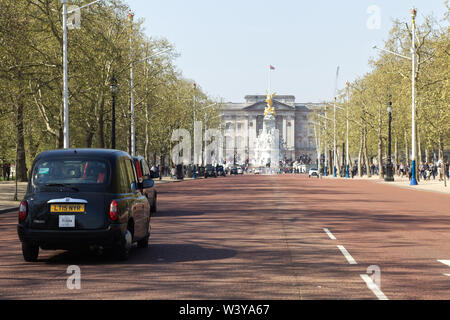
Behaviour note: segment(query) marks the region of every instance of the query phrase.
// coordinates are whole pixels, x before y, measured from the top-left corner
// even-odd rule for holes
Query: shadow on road
[[[201,261],[218,260],[230,258],[236,255],[237,251],[233,250],[220,248],[206,248],[199,245],[191,244],[150,244],[148,249],[138,249],[135,245],[131,250],[129,260],[124,262],[116,261],[113,256],[105,252],[101,253],[93,251],[65,251],[57,254],[47,259],[43,259],[39,261],[49,264],[78,265],[124,264],[133,265],[175,263],[180,262]]]

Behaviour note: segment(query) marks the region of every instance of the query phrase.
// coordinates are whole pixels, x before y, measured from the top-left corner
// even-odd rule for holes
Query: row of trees
[[[337,98],[338,106],[336,125],[337,145],[342,146],[346,141],[347,110],[350,130],[349,141],[349,153],[354,160],[358,159],[359,173],[362,174],[361,166],[370,167],[373,159],[380,167],[379,174],[381,178],[384,174],[383,165],[385,165],[387,156],[388,122],[387,104],[390,100],[393,106],[392,139],[394,165],[410,163],[412,119],[411,94],[412,73],[410,60],[385,52],[376,59],[370,61],[371,71],[348,85],[349,92],[345,89],[340,92]],[[416,87],[416,121],[417,151],[416,158],[419,163],[423,161],[432,161],[435,154],[439,159],[444,160],[444,150],[450,146],[450,135],[450,30],[448,26],[450,9],[447,2],[447,12],[441,21],[431,16],[425,18],[422,24],[416,26],[416,69],[415,73]],[[385,45],[386,49],[405,56],[411,56],[411,23],[395,20]],[[322,154],[326,145],[333,151],[334,127],[330,120],[325,127],[324,117],[316,117],[316,122],[321,122],[321,140]],[[342,148],[338,147],[336,151],[339,156],[336,164],[339,170],[342,165]],[[333,118],[333,105],[329,104],[327,108],[327,118]],[[323,116],[325,110],[320,110]]]
[[[76,148],[87,147],[109,148],[111,144],[111,78],[117,78],[119,90],[116,95],[116,148],[130,151],[130,65],[134,63],[136,143],[136,153],[143,155],[151,162],[170,154],[172,130],[181,127],[193,131],[193,117],[194,95],[198,109],[215,101],[198,86],[194,87],[193,82],[184,78],[173,63],[177,55],[171,43],[162,38],[151,38],[145,35],[142,25],[143,21],[133,21],[128,18],[129,8],[122,0],[105,0],[81,10],[81,28],[69,31],[69,58],[70,146]],[[0,0],[0,162],[16,163],[18,180],[26,181],[26,171],[37,154],[44,150],[63,147],[62,70],[62,5],[60,0]],[[196,112],[202,120],[206,112],[211,126],[216,125],[218,120],[213,118],[219,108],[211,108]],[[72,0],[71,5],[81,6],[91,1]],[[146,61],[141,60],[165,49],[169,50]],[[132,40],[132,50],[130,50],[130,36]]]

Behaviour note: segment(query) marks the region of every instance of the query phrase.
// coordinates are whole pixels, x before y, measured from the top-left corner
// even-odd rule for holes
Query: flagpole
[[[268,92],[270,95],[271,87],[271,68],[269,65],[268,76]]]

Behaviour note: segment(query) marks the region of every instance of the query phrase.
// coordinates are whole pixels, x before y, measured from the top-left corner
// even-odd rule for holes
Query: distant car
[[[213,177],[217,178],[217,176],[216,171],[214,166],[210,165],[206,165],[204,172],[204,178]]]
[[[217,166],[216,169],[216,174],[219,176],[224,176],[225,178],[226,174],[226,173],[223,166]]]
[[[139,190],[153,187],[153,180],[138,180],[132,157],[124,151],[97,149],[67,149],[49,151],[39,154],[33,162],[26,194],[19,207],[17,229],[19,238],[22,243],[22,251],[24,259],[29,262],[37,260],[40,248],[46,250],[67,250],[95,246],[110,250],[119,260],[126,260],[133,242],[137,242],[138,247],[147,248],[150,235],[150,206],[148,200]]]
[[[237,167],[237,174],[243,175],[244,171],[242,167]]]
[[[309,171],[309,177],[315,177],[313,176],[319,177],[319,170],[316,168],[311,168]]]
[[[235,166],[231,167],[230,168],[230,175],[236,175],[238,174],[238,170],[237,167],[233,167]]]
[[[138,178],[138,179],[142,187],[142,183],[144,179],[151,180],[152,176],[148,165],[145,159],[141,155],[133,158]],[[142,188],[141,191],[147,198],[149,202],[150,206],[150,210],[152,214],[156,213],[157,209],[157,192],[154,187],[149,188]]]
[[[254,174],[262,174],[264,171],[264,167],[258,167],[254,169]]]

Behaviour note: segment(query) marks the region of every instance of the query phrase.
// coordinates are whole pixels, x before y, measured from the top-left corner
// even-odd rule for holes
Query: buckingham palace
[[[266,107],[266,95],[247,95],[244,102],[240,103],[225,103],[220,110],[220,114],[222,121],[221,125],[224,130],[225,141],[224,142],[224,151],[227,163],[234,162],[241,164],[252,158],[252,145],[257,137],[260,135],[263,127],[264,111]],[[294,95],[276,95],[273,100],[273,104],[276,114],[276,129],[278,130],[282,153],[281,160],[292,161],[298,160],[303,156],[307,156],[313,159],[317,158],[315,139],[314,127],[311,123],[311,118],[313,110],[321,107],[323,104],[303,103],[296,103]]]

